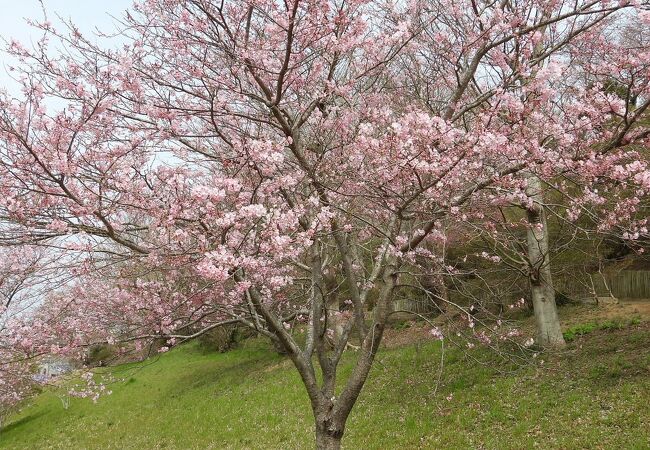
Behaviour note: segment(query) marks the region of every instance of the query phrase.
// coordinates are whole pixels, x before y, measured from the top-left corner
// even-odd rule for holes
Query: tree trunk
[[[370,330],[365,332],[361,341],[356,364],[347,380],[343,389],[338,397],[334,397],[334,391],[336,372],[334,370],[323,370],[323,394],[312,401],[312,406],[315,419],[316,435],[316,449],[321,450],[329,450],[340,449],[342,439],[348,417],[366,381],[380,344],[387,319],[390,313],[393,294],[398,278],[398,270],[394,262],[388,261],[383,274],[383,286],[374,310],[374,322]],[[338,363],[337,358],[334,363],[334,369]],[[328,369],[332,369],[332,366],[325,365]]]
[[[429,269],[429,271],[424,273],[420,279],[420,283],[427,292],[431,304],[426,306],[428,306],[427,311],[415,311],[418,312],[433,313],[437,315],[443,314],[447,311],[448,291],[443,274],[444,270],[443,266],[438,263],[432,263],[429,258],[419,257],[417,259],[418,264]],[[436,249],[433,245],[427,245],[426,249],[433,253],[440,253],[440,249]]]
[[[531,290],[537,330],[537,340],[540,345],[546,347],[563,347],[565,343],[561,330],[555,300],[553,287],[544,282],[537,284],[531,283]]]
[[[316,433],[316,450],[339,450],[341,447],[341,442],[343,431],[334,432],[328,429],[324,426],[320,426],[317,422]]]
[[[527,193],[532,202],[527,209],[527,217],[529,224],[527,232],[528,261],[530,266],[529,277],[533,306],[537,329],[537,341],[539,345],[546,347],[563,347],[565,343],[561,330],[555,298],[555,292],[552,281],[549,250],[549,236],[545,212],[543,205],[543,198],[541,182],[537,176],[532,175],[528,177]]]
[[[448,291],[444,277],[440,272],[432,274],[428,281],[429,285],[426,287],[434,292],[434,296],[433,301],[435,309],[434,312],[440,315],[447,312]],[[442,267],[439,267],[440,271],[443,271]],[[437,267],[433,269],[439,269]]]

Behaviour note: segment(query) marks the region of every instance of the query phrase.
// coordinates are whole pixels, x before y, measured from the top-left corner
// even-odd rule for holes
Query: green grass
[[[563,333],[564,339],[568,342],[573,341],[576,337],[585,335],[597,330],[621,330],[627,327],[638,325],[642,322],[637,316],[633,318],[627,319],[616,318],[602,322],[597,321],[576,325],[569,328]]]
[[[437,386],[441,345],[432,342],[383,351],[350,418],[343,446],[349,449],[427,448],[436,449],[619,448],[650,449],[650,349],[650,326],[644,324],[618,329],[598,329],[585,336],[576,336],[566,353],[550,357],[541,354],[530,365],[511,371],[512,367],[477,366],[466,354],[456,350],[447,350],[441,385]],[[240,348],[224,354],[202,352],[198,346],[191,344],[160,356],[156,361],[114,368],[113,394],[94,403],[73,398],[67,411],[53,392],[44,392],[8,422],[0,435],[0,449],[193,449],[218,448],[289,449],[312,448],[312,420],[306,396],[296,373],[287,359],[273,354],[262,340],[249,340]],[[484,350],[476,350],[471,356],[492,359]],[[342,372],[349,373],[349,361]]]

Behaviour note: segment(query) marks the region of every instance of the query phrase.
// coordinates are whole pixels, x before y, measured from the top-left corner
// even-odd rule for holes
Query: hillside
[[[490,359],[485,350],[475,349],[470,354],[447,348],[441,380],[438,384],[441,355],[440,343],[422,340],[426,333],[418,325],[403,331],[392,330],[388,338],[389,347],[383,350],[350,420],[344,442],[344,448],[487,448],[491,449],[550,448],[650,448],[650,324],[646,319],[629,321],[630,311],[615,309],[571,308],[572,338],[567,350],[558,356],[541,355],[524,368],[477,366],[473,358]],[[270,352],[265,341],[250,339],[240,348],[225,354],[205,352],[195,344],[189,344],[141,364],[124,365],[111,369],[116,380],[111,386],[113,393],[94,404],[88,400],[72,399],[67,411],[54,392],[44,392],[8,422],[0,434],[0,449],[196,449],[211,448],[292,449],[312,447],[312,423],[307,401],[297,375],[287,359]],[[625,312],[625,320],[615,318]]]

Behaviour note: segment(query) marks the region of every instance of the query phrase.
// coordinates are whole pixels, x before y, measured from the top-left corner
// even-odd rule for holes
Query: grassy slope
[[[650,330],[650,325],[646,322],[621,330],[598,330],[574,340],[566,353],[506,375],[474,364],[461,352],[447,351],[441,386],[436,389],[440,357],[440,345],[432,342],[382,351],[370,379],[350,419],[344,443],[346,448],[499,448],[650,448]],[[46,391],[9,422],[0,435],[0,448],[68,449],[241,448],[312,448],[311,417],[306,398],[297,375],[286,359],[271,354],[263,342],[252,340],[242,348],[226,354],[205,354],[192,344],[163,355],[153,364],[117,367],[115,376],[123,380],[110,387],[115,392],[95,405],[87,400],[73,400],[66,411],[56,396]],[[445,398],[453,392],[451,401]]]

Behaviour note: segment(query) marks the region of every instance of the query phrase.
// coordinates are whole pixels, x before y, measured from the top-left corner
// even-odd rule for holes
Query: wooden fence
[[[620,271],[606,273],[604,275],[596,274],[592,275],[598,296],[608,296],[612,295],[617,298],[644,299],[650,299],[650,271],[646,270],[622,270]]]
[[[434,303],[430,299],[422,298],[408,298],[404,299],[400,299],[396,300],[393,304],[393,311],[408,311],[413,313],[422,314],[429,314],[433,312],[437,312],[438,310]]]

